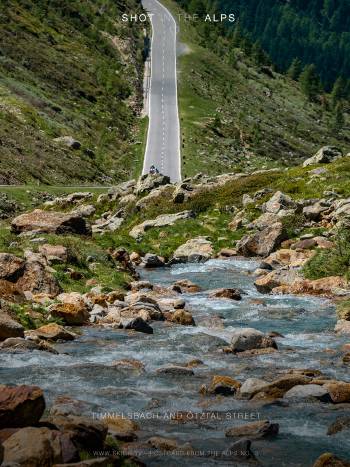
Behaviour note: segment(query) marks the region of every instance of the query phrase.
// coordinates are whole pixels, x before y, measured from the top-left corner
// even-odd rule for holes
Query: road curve
[[[149,94],[149,125],[144,159],[143,174],[148,173],[151,165],[156,166],[162,174],[170,176],[172,182],[181,181],[180,127],[178,110],[177,87],[177,71],[176,62],[177,26],[175,20],[168,10],[157,0],[142,0],[142,4],[147,12],[151,14],[152,33],[151,50],[151,74]]]

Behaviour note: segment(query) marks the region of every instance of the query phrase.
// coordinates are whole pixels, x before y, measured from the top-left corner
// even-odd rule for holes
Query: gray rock
[[[313,384],[306,385],[297,385],[293,387],[284,394],[284,399],[307,399],[305,400],[314,399],[323,400],[328,397],[329,400],[328,390],[322,386]]]
[[[194,371],[190,368],[176,365],[167,365],[169,366],[162,367],[157,369],[157,374],[164,374],[174,376],[189,376],[194,375]]]
[[[147,193],[148,193],[154,189],[164,185],[166,185],[170,183],[170,178],[167,176],[160,174],[146,174],[144,175],[139,178],[136,188],[136,193],[137,195],[141,195]]]
[[[248,378],[242,385],[240,388],[239,392],[242,397],[248,397],[252,396],[262,388],[268,384],[266,381],[256,378]]]
[[[286,195],[280,191],[277,191],[270,199],[270,200],[262,205],[262,210],[267,213],[278,214],[282,210],[296,209],[298,207],[297,203],[292,200],[288,195]]]
[[[8,314],[1,310],[0,311],[0,341],[3,341],[8,338],[24,337],[24,329],[22,325],[16,321],[11,318]]]
[[[167,214],[161,215],[156,218],[151,220],[147,220],[140,224],[134,227],[129,233],[130,236],[136,239],[140,239],[144,235],[146,231],[152,228],[163,227],[173,225],[177,222],[181,220],[185,220],[190,219],[195,217],[195,214],[191,211],[183,211],[178,213],[172,214]]]
[[[285,234],[282,223],[277,222],[259,231],[254,234],[245,236],[238,242],[236,246],[238,254],[249,257],[259,256],[266,257],[270,255],[282,242],[285,238]]]
[[[208,260],[212,257],[213,253],[213,249],[212,244],[207,238],[203,237],[197,237],[189,240],[184,244],[177,248],[173,255],[172,263],[197,262],[204,262]]]
[[[54,141],[60,144],[62,144],[72,149],[76,150],[81,148],[81,143],[70,136],[64,136],[56,138],[55,137]]]
[[[253,328],[242,328],[234,332],[232,338],[231,343],[231,347],[232,351],[237,352],[243,352],[248,350],[268,348],[277,348],[277,344],[272,338]]]
[[[135,331],[144,333],[149,334],[153,334],[153,328],[145,321],[140,317],[135,317],[137,318],[123,319],[121,320],[121,324],[124,329],[130,329]]]
[[[342,151],[336,147],[332,146],[324,146],[312,157],[304,161],[303,166],[304,167],[305,167],[316,164],[323,163],[325,164],[330,163],[337,159],[342,157],[343,155]]]
[[[155,254],[148,253],[143,257],[142,262],[142,266],[146,268],[154,268],[163,267],[165,266],[165,262],[163,258]]]

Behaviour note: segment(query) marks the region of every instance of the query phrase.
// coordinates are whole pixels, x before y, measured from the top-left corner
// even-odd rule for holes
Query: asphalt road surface
[[[167,9],[156,0],[142,0],[144,8],[150,13],[153,32],[151,44],[151,74],[149,94],[149,124],[146,148],[144,160],[143,173],[148,173],[152,164],[162,173],[170,177],[173,183],[181,180],[180,130],[177,96],[176,42],[177,26],[173,17]]]

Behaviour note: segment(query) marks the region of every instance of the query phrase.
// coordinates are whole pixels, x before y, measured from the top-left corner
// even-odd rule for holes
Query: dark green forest
[[[222,0],[177,0],[182,5],[190,12],[217,11],[235,13],[238,19],[235,28],[239,27],[242,31],[253,43],[258,41],[271,58],[276,67],[281,71],[287,71],[294,58],[299,58],[303,65],[314,64],[324,86],[328,91],[339,76],[350,78],[350,0]]]

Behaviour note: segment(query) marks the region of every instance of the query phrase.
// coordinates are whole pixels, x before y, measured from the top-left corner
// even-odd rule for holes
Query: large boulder
[[[342,151],[336,147],[332,146],[324,146],[312,157],[304,161],[303,166],[304,167],[305,167],[316,164],[327,164],[332,162],[337,159],[342,157],[343,155]]]
[[[344,291],[348,289],[348,282],[343,277],[339,276],[331,276],[315,280],[300,280],[290,284],[291,285],[283,285],[276,287],[273,291],[277,293],[284,294],[307,295],[315,295],[328,297],[332,297],[338,294],[342,295]]]
[[[165,214],[161,215],[156,218],[151,220],[147,220],[140,224],[134,227],[129,233],[130,236],[136,239],[142,238],[146,231],[153,228],[163,227],[173,225],[177,222],[181,220],[185,220],[190,219],[195,217],[195,214],[191,211],[183,211],[178,213],[172,214]]]
[[[0,310],[0,342],[8,338],[17,337],[24,337],[24,329],[22,325],[16,321],[11,318],[6,312]]]
[[[22,274],[23,274],[24,270],[25,261],[23,259],[19,258],[12,254],[6,253],[0,253],[0,279],[10,281],[15,283]]]
[[[40,420],[45,408],[45,402],[42,390],[36,386],[15,386],[13,387],[1,385],[0,388],[0,428],[17,427],[23,427],[36,424]]]
[[[189,240],[184,244],[177,248],[173,255],[172,262],[176,263],[191,262],[204,262],[208,260],[212,257],[213,253],[213,247],[211,242],[207,238],[203,237],[197,237]]]
[[[26,261],[23,274],[19,279],[16,284],[18,288],[24,292],[30,292],[34,294],[43,293],[53,296],[57,296],[61,291],[61,288],[57,279],[47,267],[40,262],[36,261]]]
[[[231,344],[231,348],[233,352],[242,352],[255,349],[273,348],[277,349],[277,345],[274,339],[257,330],[253,328],[242,328],[234,332],[232,337]]]
[[[237,250],[238,254],[249,257],[261,256],[264,257],[268,256],[278,247],[285,238],[285,234],[282,223],[277,222],[262,230],[257,232],[252,235],[248,235],[244,237],[238,242],[237,246]]]
[[[46,427],[26,427],[17,431],[3,443],[4,449],[4,461],[7,465],[31,467],[50,467],[55,464],[73,462],[79,460],[79,453],[67,434],[61,433],[56,430],[52,430]]]
[[[69,434],[74,444],[81,450],[101,449],[103,447],[108,428],[104,422],[90,418],[90,417],[68,414],[64,416],[53,416],[48,420],[56,426],[59,430]]]
[[[145,174],[140,177],[137,183],[136,190],[136,195],[140,195],[148,193],[154,189],[164,185],[166,185],[170,183],[170,178],[167,176],[160,174]]]
[[[260,293],[269,293],[275,289],[282,286],[289,287],[289,285],[302,280],[302,277],[299,271],[293,270],[275,270],[263,276],[258,278],[255,282],[255,286]]]
[[[52,317],[59,318],[63,320],[65,324],[70,325],[83,325],[88,323],[90,316],[88,311],[85,306],[83,307],[77,304],[71,303],[57,303],[49,307],[49,310]]]
[[[63,234],[72,234],[91,235],[91,228],[90,226],[83,217],[76,213],[65,213],[41,210],[36,208],[34,211],[20,215],[13,220],[11,224],[11,228],[14,233],[19,234],[26,232],[44,233]]]

